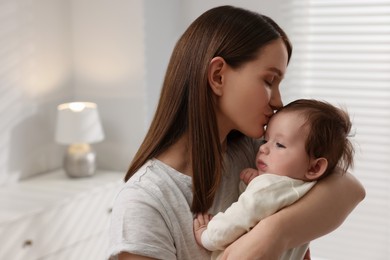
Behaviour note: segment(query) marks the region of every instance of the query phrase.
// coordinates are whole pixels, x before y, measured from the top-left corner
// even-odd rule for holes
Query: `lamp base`
[[[96,153],[89,144],[71,144],[68,148],[64,158],[64,167],[65,171],[69,177],[76,178],[85,177],[89,177],[95,174],[96,168]]]

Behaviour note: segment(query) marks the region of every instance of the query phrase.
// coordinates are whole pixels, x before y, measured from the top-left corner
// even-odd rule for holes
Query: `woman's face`
[[[218,123],[221,137],[225,137],[232,130],[237,130],[244,134],[253,138],[258,138],[264,135],[264,128],[275,110],[283,106],[279,89],[279,85],[285,73],[288,60],[287,48],[281,39],[277,39],[262,48],[256,60],[251,61],[236,69],[228,66],[224,74],[223,94],[218,99]]]

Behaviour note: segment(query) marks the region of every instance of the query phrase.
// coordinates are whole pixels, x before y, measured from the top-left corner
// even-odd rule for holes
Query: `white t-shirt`
[[[192,179],[156,159],[152,159],[137,171],[124,185],[115,200],[112,215],[110,233],[109,259],[114,260],[119,252],[127,252],[164,260],[174,259],[185,260],[210,259],[210,253],[198,246],[195,240],[193,232],[193,215],[190,209],[192,199]],[[243,138],[241,142],[229,148],[224,158],[224,173],[221,185],[216,195],[213,206],[209,212],[214,215],[220,211],[223,211],[238,199],[239,174],[242,169],[255,166],[254,160],[259,144],[248,138]]]

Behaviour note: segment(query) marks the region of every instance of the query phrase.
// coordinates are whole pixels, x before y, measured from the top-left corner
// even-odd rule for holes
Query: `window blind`
[[[285,103],[298,98],[314,98],[328,101],[333,104],[347,109],[352,119],[354,128],[352,141],[356,149],[355,166],[351,171],[363,184],[367,193],[365,200],[354,210],[340,228],[330,234],[311,242],[312,259],[341,260],[376,260],[390,259],[390,88],[390,0],[291,0],[282,6],[283,24],[293,44],[293,55],[287,73],[286,78],[281,87]]]

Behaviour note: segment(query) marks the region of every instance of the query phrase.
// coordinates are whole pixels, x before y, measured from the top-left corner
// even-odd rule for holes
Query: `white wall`
[[[272,1],[266,0],[243,0],[239,1],[231,0],[216,0],[202,1],[188,0],[184,0],[183,9],[183,30],[197,17],[202,13],[210,8],[222,5],[231,5],[248,9],[272,17],[275,21],[279,23],[282,19],[279,10],[284,1],[280,0],[276,0]]]
[[[107,138],[102,142],[95,145],[98,155],[98,167],[105,169],[111,169],[125,171],[144,136],[147,127],[154,112],[166,67],[172,49],[178,35],[177,30],[179,7],[179,0],[153,1],[133,1],[121,0],[115,1],[103,0],[99,1],[91,0],[72,0],[73,56],[74,61],[73,68],[75,91],[75,99],[93,101],[98,104]]]
[[[175,44],[182,32],[182,0],[161,1],[149,0],[144,2],[145,4],[144,12],[145,30],[145,57],[146,73],[145,78],[146,84],[147,106],[147,114],[146,123],[149,124],[154,114],[158,100],[160,95],[160,91],[165,74],[166,68],[172,51]]]
[[[81,101],[92,101],[97,103],[101,117],[106,137],[104,141],[94,145],[97,151],[97,159],[98,167],[105,169],[126,170],[136,147],[143,136],[146,111],[145,74],[144,13],[143,0],[133,1],[120,0],[116,1],[71,0],[72,9],[71,13],[72,23],[73,71],[75,91],[74,99]]]
[[[70,95],[72,91],[70,72],[71,65],[69,44],[70,39],[69,22],[69,6],[67,1],[57,0],[2,0],[0,4],[0,185],[9,182],[55,168],[60,164],[60,147],[53,142],[53,119],[55,115],[53,108],[61,99]]]
[[[98,104],[106,137],[104,141],[94,145],[98,153],[98,168],[126,171],[130,161],[143,137],[155,109],[167,63],[174,44],[181,33],[179,29],[181,14],[179,0],[154,1],[128,0],[2,0],[0,4],[0,179],[0,185],[61,167],[65,147],[54,143],[54,131],[57,105],[63,102],[76,101],[92,101]]]

